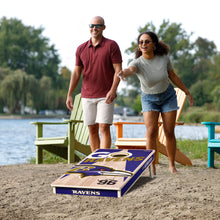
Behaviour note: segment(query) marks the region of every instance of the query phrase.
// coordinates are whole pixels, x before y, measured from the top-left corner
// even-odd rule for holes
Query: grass
[[[208,156],[207,150],[208,152],[207,143],[207,139],[199,140],[194,140],[186,139],[188,140],[177,139],[177,147],[188,157],[192,160],[195,159],[200,159],[204,161],[207,161],[207,154]],[[44,160],[43,162],[48,164],[61,163],[67,163],[67,160],[64,159],[58,156],[53,154],[46,151],[43,151],[43,156]],[[220,161],[220,154],[215,153],[215,161]],[[36,158],[32,157],[29,161],[30,163],[34,163],[36,162]]]
[[[208,150],[207,145],[207,139],[199,140],[194,140],[186,139],[188,140],[177,139],[177,146],[180,150],[181,151],[185,154],[191,159],[200,159],[204,161],[208,160],[207,159],[207,154]]]
[[[64,159],[52,153],[48,152],[44,150],[43,153],[43,163],[49,164],[62,163],[67,163],[67,160]],[[36,163],[36,159],[35,157],[31,157],[29,161],[30,163],[34,164]]]
[[[207,144],[208,140],[207,139],[199,140],[184,140],[178,139],[177,142],[177,146],[186,156],[192,160],[196,159],[200,159],[203,161],[207,161],[208,159],[208,151]],[[220,161],[220,154],[216,153],[215,154],[215,162],[219,162],[218,163],[219,164],[215,163],[215,167],[218,168],[220,168],[219,161]]]

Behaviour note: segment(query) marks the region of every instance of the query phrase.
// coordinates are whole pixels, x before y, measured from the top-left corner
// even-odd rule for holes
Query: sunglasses
[[[146,40],[144,41],[139,41],[138,43],[142,45],[143,43],[148,44],[153,41]]]
[[[89,27],[92,28],[96,27],[96,28],[100,29],[105,25],[101,24],[89,24]]]

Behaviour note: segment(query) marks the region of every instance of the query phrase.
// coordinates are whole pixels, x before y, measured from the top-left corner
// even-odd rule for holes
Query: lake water
[[[31,121],[54,121],[58,122],[63,120],[61,119],[0,119],[0,165],[18,164],[27,163],[31,157],[35,157],[35,147],[34,143],[36,136],[36,129],[34,125],[30,124]],[[178,126],[175,128],[176,138],[189,139],[200,139],[207,138],[208,134],[207,128],[204,126],[190,126],[184,125],[182,126]],[[124,137],[144,137],[146,130],[144,125],[124,125]],[[49,125],[44,125],[44,136],[48,137],[59,136],[65,136],[67,131],[67,125],[61,125],[57,126]],[[116,142],[115,141],[115,126],[111,126],[112,143]],[[220,134],[216,135],[220,136]]]

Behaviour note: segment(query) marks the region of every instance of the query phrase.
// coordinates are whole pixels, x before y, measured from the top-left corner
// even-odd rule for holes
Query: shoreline
[[[68,118],[71,116],[69,115],[4,115],[0,115],[0,119],[42,119],[47,118],[56,119],[56,118],[60,119],[64,118]],[[119,118],[117,118],[113,121],[121,121],[119,120],[125,121],[127,120],[132,121],[143,122],[143,116],[128,116],[124,117],[122,116]],[[197,126],[202,124],[199,123],[184,123],[184,125],[192,125]]]
[[[41,119],[46,118],[60,118],[63,119],[61,118],[71,117],[68,115],[8,115],[2,116],[4,115],[0,115],[0,119],[39,119],[43,118]]]

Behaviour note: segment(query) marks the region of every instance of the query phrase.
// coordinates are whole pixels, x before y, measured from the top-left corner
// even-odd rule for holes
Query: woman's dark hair
[[[161,56],[166,54],[166,56],[169,52],[169,46],[163,42],[158,40],[158,39],[157,35],[153,32],[149,31],[145,32],[144,32],[139,35],[137,39],[137,43],[139,44],[139,40],[142,35],[145,34],[149,35],[151,39],[155,44],[154,54],[157,55]],[[138,47],[135,52],[135,57],[137,58],[141,56],[142,54],[142,53],[139,49],[139,47]]]

